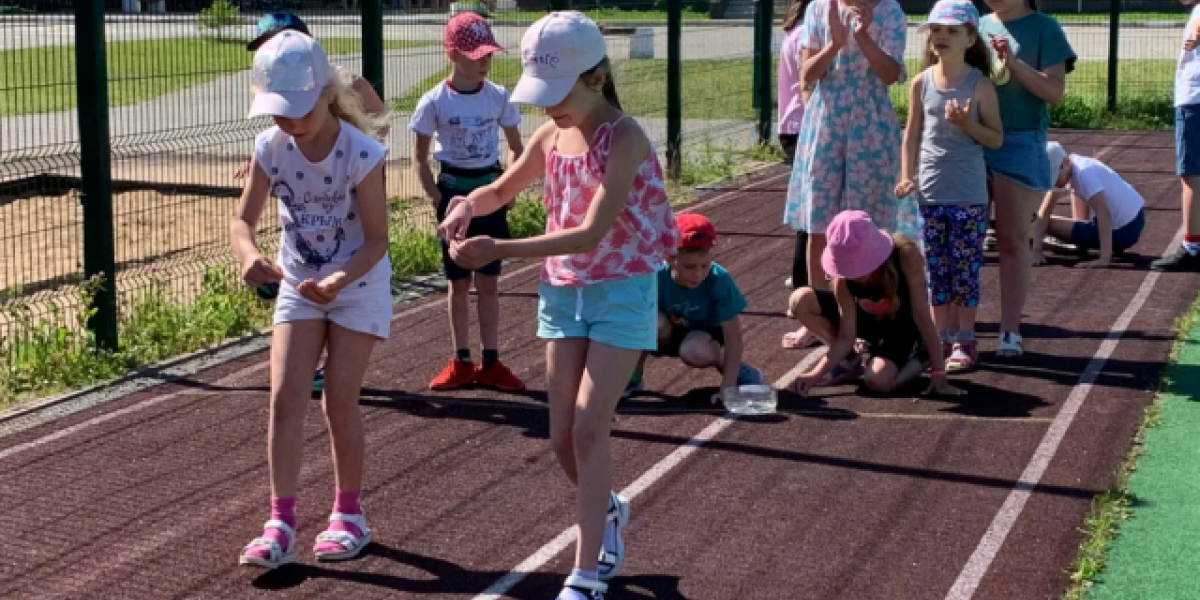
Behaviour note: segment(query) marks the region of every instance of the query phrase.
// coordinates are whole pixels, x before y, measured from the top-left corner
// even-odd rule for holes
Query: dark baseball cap
[[[247,44],[247,50],[255,51],[270,37],[284,30],[291,30],[312,36],[305,22],[292,12],[281,11],[268,13],[257,23],[255,30],[255,38]]]

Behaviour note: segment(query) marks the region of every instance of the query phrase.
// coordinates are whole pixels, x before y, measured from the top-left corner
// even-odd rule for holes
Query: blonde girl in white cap
[[[574,567],[558,600],[598,600],[606,597],[606,580],[616,575],[625,560],[625,547],[620,531],[629,523],[629,503],[613,492],[609,440],[613,413],[641,353],[657,348],[657,268],[677,244],[678,234],[655,151],[643,129],[620,108],[602,34],[596,24],[578,11],[554,12],[532,25],[521,41],[522,74],[511,100],[543,107],[550,120],[537,130],[519,160],[495,182],[453,200],[438,233],[451,243],[451,258],[468,269],[509,257],[544,258],[539,295],[539,336],[547,340],[548,384],[552,446],[565,473],[577,489],[578,541]],[[518,240],[496,240],[485,236],[464,238],[471,218],[494,212],[540,178],[545,178],[546,235]]]
[[[252,75],[255,95],[248,117],[271,116],[277,124],[256,137],[250,177],[230,226],[233,250],[245,280],[251,287],[279,284],[271,352],[271,382],[268,444],[271,490],[271,514],[262,534],[244,547],[238,562],[272,569],[296,560],[296,497],[304,442],[303,429],[315,365],[323,349],[328,352],[323,407],[332,440],[336,493],[328,529],[317,537],[313,552],[319,560],[355,558],[371,539],[360,503],[364,449],[363,429],[357,403],[362,381],[375,341],[388,337],[391,313],[387,220],[382,169],[387,150],[372,137],[384,123],[365,114],[360,97],[335,76],[323,50],[310,36],[294,31],[282,31],[261,46],[255,54]],[[260,253],[254,236],[268,196],[277,198],[282,232],[279,254],[274,262]]]

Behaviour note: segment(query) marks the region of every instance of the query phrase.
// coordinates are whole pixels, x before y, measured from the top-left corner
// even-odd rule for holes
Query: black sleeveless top
[[[912,310],[909,286],[900,262],[900,250],[896,248],[887,260],[898,274],[898,283],[895,297],[899,300],[898,305],[893,307],[891,299],[884,297],[884,290],[881,285],[867,286],[852,280],[845,280],[849,291],[855,299],[857,310],[857,321],[862,325],[876,325],[880,326],[917,329]]]

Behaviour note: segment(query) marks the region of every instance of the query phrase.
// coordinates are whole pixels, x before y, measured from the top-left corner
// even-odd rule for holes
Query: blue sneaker
[[[319,393],[323,392],[325,381],[325,373],[323,369],[318,369],[314,375],[312,391],[315,393]]]
[[[737,386],[748,385],[761,385],[764,380],[764,375],[759,369],[750,365],[743,363],[739,369],[737,380]]]
[[[634,394],[643,391],[644,387],[643,377],[641,372],[635,372],[631,377],[624,390],[621,397],[622,401],[628,399]]]

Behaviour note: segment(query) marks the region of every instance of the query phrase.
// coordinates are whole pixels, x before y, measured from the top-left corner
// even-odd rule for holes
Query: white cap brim
[[[277,116],[295,119],[302,118],[310,113],[322,93],[321,88],[309,91],[296,91],[285,94],[270,92],[262,92],[256,93],[251,105],[247,118],[253,118],[263,116]]]
[[[526,104],[530,104],[544,108],[554,106],[562,102],[568,95],[578,79],[578,75],[570,77],[547,79],[538,78],[527,75],[522,75],[513,91],[510,98],[512,102]]]

